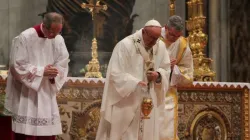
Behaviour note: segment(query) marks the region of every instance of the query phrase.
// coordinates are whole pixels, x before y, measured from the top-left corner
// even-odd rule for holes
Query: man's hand
[[[141,81],[137,84],[140,86],[145,87],[147,86],[147,82]]]
[[[172,59],[171,57],[171,70],[173,70],[174,66],[175,65],[176,65],[177,60],[176,59]]]
[[[148,81],[154,81],[154,83],[157,79],[159,75],[158,72],[154,71],[148,71],[147,73],[147,77]]]
[[[58,72],[57,68],[56,68],[51,65],[47,65],[45,68],[44,72],[44,76],[52,77],[56,77],[58,73]]]

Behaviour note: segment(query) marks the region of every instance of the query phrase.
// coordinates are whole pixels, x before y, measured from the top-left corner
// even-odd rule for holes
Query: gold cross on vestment
[[[83,2],[81,6],[83,9],[87,9],[88,8],[92,16],[92,20],[94,20],[94,15],[98,13],[99,13],[100,10],[107,10],[108,6],[107,8],[107,5],[103,4],[105,5],[101,5],[100,2],[100,0],[97,1],[95,5],[95,1],[97,0],[90,0],[88,1],[89,3],[88,4],[84,3]]]

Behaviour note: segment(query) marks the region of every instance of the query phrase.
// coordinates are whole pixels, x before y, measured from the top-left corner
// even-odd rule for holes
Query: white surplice
[[[62,132],[60,117],[56,97],[57,92],[60,90],[67,78],[68,70],[69,55],[62,36],[58,34],[54,39],[40,38],[34,28],[29,28],[13,39],[10,58],[10,65],[9,74],[7,80],[5,107],[11,114],[13,119],[12,126],[12,130],[16,133],[35,136],[49,136],[61,134]],[[48,77],[43,76],[45,66],[51,64],[59,70],[59,74],[55,79],[55,83],[51,84]]]
[[[142,30],[139,30],[134,34],[125,38],[116,45],[112,54],[108,67],[101,108],[101,118],[97,133],[96,140],[138,140],[140,132],[139,129],[139,125],[143,125],[143,135],[141,140],[160,140],[160,125],[161,121],[159,116],[164,114],[164,96],[168,88],[168,82],[170,71],[170,61],[168,53],[163,42],[158,40],[156,45],[153,48],[153,55],[154,69],[160,73],[162,77],[161,84],[154,87],[150,94],[153,100],[154,107],[150,115],[150,119],[144,120],[141,124],[141,110],[140,105],[144,94],[142,88],[137,83],[145,79],[144,70],[144,58],[142,53],[146,52],[142,37]]]
[[[176,140],[178,139],[177,135],[178,121],[178,105],[177,86],[184,86],[191,85],[193,81],[193,59],[191,49],[190,51],[188,40],[187,40],[183,37],[179,37],[175,42],[168,46],[166,44],[166,48],[169,54],[170,58],[175,59],[177,60],[176,64],[173,68],[171,75],[170,87],[166,95],[165,104],[165,112],[164,123],[162,131],[164,134],[166,138],[161,140]],[[166,36],[165,28],[162,28],[162,35],[164,41],[165,39],[165,34]]]

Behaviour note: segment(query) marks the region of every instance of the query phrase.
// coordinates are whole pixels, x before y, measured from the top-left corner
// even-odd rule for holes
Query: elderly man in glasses
[[[165,124],[161,125],[163,126],[162,131],[166,136],[168,139],[166,140],[176,140],[177,138],[177,127],[178,121],[177,123],[178,113],[178,104],[177,91],[176,87],[179,86],[186,86],[192,84],[193,78],[193,60],[192,53],[189,47],[189,43],[187,39],[182,36],[182,33],[184,29],[184,22],[181,17],[175,15],[170,17],[167,24],[162,29],[161,35],[161,39],[165,42],[166,48],[169,54],[171,63],[170,86],[170,87],[166,95],[165,110],[166,115],[165,116],[164,120]]]

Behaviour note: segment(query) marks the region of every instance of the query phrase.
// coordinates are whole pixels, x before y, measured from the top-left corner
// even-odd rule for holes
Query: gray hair
[[[171,28],[172,27],[176,29],[178,31],[182,31],[184,28],[184,23],[181,17],[176,15],[174,15],[170,17],[168,21],[167,26]]]
[[[63,16],[55,12],[50,12],[45,14],[43,20],[43,24],[47,27],[45,28],[50,29],[50,27],[52,23],[56,23],[63,24],[64,23],[64,19]]]

